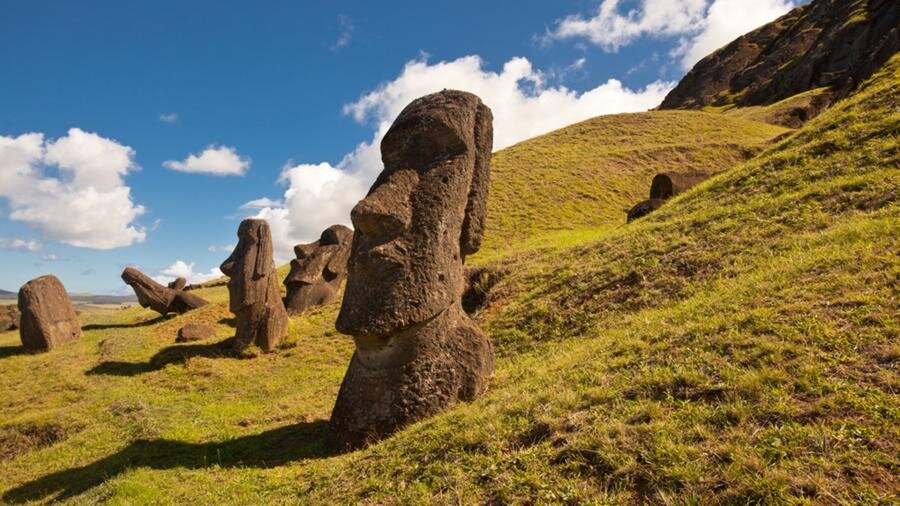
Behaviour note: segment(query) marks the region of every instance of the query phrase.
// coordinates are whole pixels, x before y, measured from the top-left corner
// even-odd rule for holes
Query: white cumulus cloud
[[[35,252],[40,250],[42,246],[38,241],[28,239],[14,238],[0,237],[0,250],[20,251],[27,252]]]
[[[633,9],[623,9],[621,0],[603,0],[593,16],[579,14],[568,16],[557,22],[555,28],[545,35],[544,40],[549,41],[556,39],[585,39],[609,52],[614,52],[642,37],[680,37],[680,44],[674,55],[681,57],[681,64],[684,69],[688,69],[701,59],[739,36],[763,25],[786,13],[804,0],[642,0]]]
[[[95,134],[72,128],[66,135],[54,141],[46,141],[41,133],[24,134],[17,137],[0,136],[0,197],[8,200],[11,211],[8,218],[26,223],[42,232],[44,238],[80,247],[99,249],[112,249],[145,241],[146,230],[133,222],[145,212],[143,207],[132,202],[129,187],[125,185],[123,179],[126,174],[137,169],[133,161],[135,153],[131,148]],[[45,168],[58,168],[58,174],[45,173]]]
[[[178,259],[176,262],[165,268],[159,271],[158,275],[151,277],[156,281],[163,284],[167,284],[179,277],[184,277],[189,284],[203,283],[204,282],[224,276],[217,266],[206,273],[198,272],[194,272],[195,262],[188,263]]]
[[[349,225],[349,210],[360,200],[383,167],[379,149],[380,141],[399,112],[414,99],[447,88],[464,90],[477,94],[492,109],[494,117],[494,149],[501,149],[521,141],[585,119],[604,114],[647,110],[658,105],[673,83],[656,82],[637,90],[628,89],[619,81],[612,79],[588,91],[580,93],[562,86],[549,86],[544,73],[536,69],[525,57],[508,60],[499,73],[486,70],[480,56],[467,56],[455,60],[431,64],[422,58],[408,62],[397,78],[380,86],[344,107],[343,112],[359,122],[371,125],[374,131],[372,140],[360,144],[335,165],[327,163],[289,165],[283,169],[279,181],[287,186],[282,202],[260,207],[261,199],[246,203],[245,208],[259,209],[255,217],[267,219],[271,226],[276,247],[276,261],[282,263],[293,257],[293,244],[314,241],[325,227],[338,223]]]
[[[239,156],[235,147],[223,146],[210,146],[199,154],[191,154],[183,161],[170,160],[163,163],[164,167],[172,170],[189,173],[195,173],[210,174],[219,176],[244,175],[251,165],[250,158]]]
[[[161,122],[170,123],[176,123],[178,120],[178,114],[173,112],[172,113],[168,113],[160,114],[159,118]]]

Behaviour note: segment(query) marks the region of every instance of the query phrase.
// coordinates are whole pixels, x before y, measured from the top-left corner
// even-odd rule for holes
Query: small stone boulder
[[[187,342],[204,340],[216,337],[216,330],[212,325],[201,323],[195,323],[191,322],[186,324],[181,328],[179,329],[176,342]]]
[[[21,312],[20,335],[23,346],[30,353],[44,352],[80,338],[82,334],[75,310],[63,285],[56,276],[46,275],[29,281],[22,286],[18,294],[18,305]]]
[[[20,313],[17,306],[14,304],[9,305],[4,305],[0,306],[0,332],[4,332],[18,329],[20,324]]]
[[[660,208],[665,203],[665,199],[649,199],[639,203],[629,210],[627,217],[627,222],[631,222],[636,219],[643,217]]]

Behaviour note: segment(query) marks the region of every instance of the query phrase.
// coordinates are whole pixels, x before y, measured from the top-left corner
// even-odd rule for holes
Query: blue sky
[[[47,272],[58,275],[70,291],[115,292],[123,287],[119,274],[126,265],[135,265],[162,280],[180,273],[201,281],[228,255],[240,219],[254,214],[271,220],[281,260],[286,261],[292,243],[314,239],[331,222],[348,222],[348,210],[378,173],[377,140],[401,107],[417,96],[445,87],[469,89],[482,96],[495,113],[496,149],[597,114],[652,108],[698,57],[790,9],[791,0],[737,0],[455,1],[449,8],[430,2],[168,2],[33,1],[8,3],[0,20],[0,289],[15,290],[27,280]]]

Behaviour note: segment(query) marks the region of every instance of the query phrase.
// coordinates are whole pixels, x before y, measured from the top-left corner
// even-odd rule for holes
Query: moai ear
[[[486,209],[490,178],[490,164],[492,152],[493,137],[492,122],[492,113],[490,109],[479,101],[474,129],[475,148],[476,148],[474,167],[460,241],[460,247],[463,258],[478,251],[481,245],[486,217]]]
[[[255,277],[262,277],[270,273],[273,268],[273,248],[271,234],[268,225],[264,223],[257,228],[257,248],[254,272]]]

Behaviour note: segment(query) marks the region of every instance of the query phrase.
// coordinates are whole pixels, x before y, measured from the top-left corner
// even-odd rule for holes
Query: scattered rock
[[[197,341],[209,339],[216,337],[216,329],[212,325],[201,323],[197,323],[189,322],[179,329],[176,342],[184,342]]]
[[[145,308],[150,308],[164,316],[172,312],[182,314],[209,304],[206,300],[192,294],[166,287],[150,278],[133,267],[127,267],[122,274],[122,279],[134,290],[140,305]]]
[[[21,312],[20,325],[20,335],[23,346],[29,353],[44,352],[80,338],[82,334],[78,320],[70,299],[62,283],[55,276],[45,275],[30,281],[22,286],[18,294],[18,306]]]
[[[173,281],[168,284],[168,288],[176,290],[184,290],[187,284],[186,278],[182,277],[178,277]]]
[[[629,210],[627,217],[627,222],[632,222],[632,221],[645,216],[658,209],[664,204],[665,200],[661,199],[649,199],[639,203]]]
[[[273,352],[286,333],[288,320],[287,314],[282,300],[273,257],[273,246],[269,224],[263,219],[246,219],[241,222],[238,232],[239,241],[230,257],[219,268],[229,279],[230,310],[236,315],[237,330],[233,343],[235,349],[242,350],[254,343],[266,352]]]
[[[21,315],[19,311],[18,306],[14,304],[8,305],[0,305],[0,332],[4,332],[18,329],[20,324],[20,319]]]
[[[472,400],[483,391],[495,364],[491,342],[464,312],[459,301],[465,287],[464,258],[480,249],[488,190],[492,141],[492,113],[475,94],[447,90],[415,100],[402,111],[380,144],[385,167],[368,194],[350,213],[355,228],[344,299],[336,324],[337,331],[354,336],[356,350],[343,381],[331,418],[332,432],[339,445],[357,447],[386,436],[401,427],[440,412],[457,401]]]
[[[348,227],[341,225],[333,225],[322,232],[320,239],[314,243],[296,245],[294,249],[296,257],[291,263],[291,270],[284,282],[287,288],[287,295],[284,302],[288,313],[299,314],[311,307],[328,303],[334,300],[346,275],[347,265],[353,233]]]

